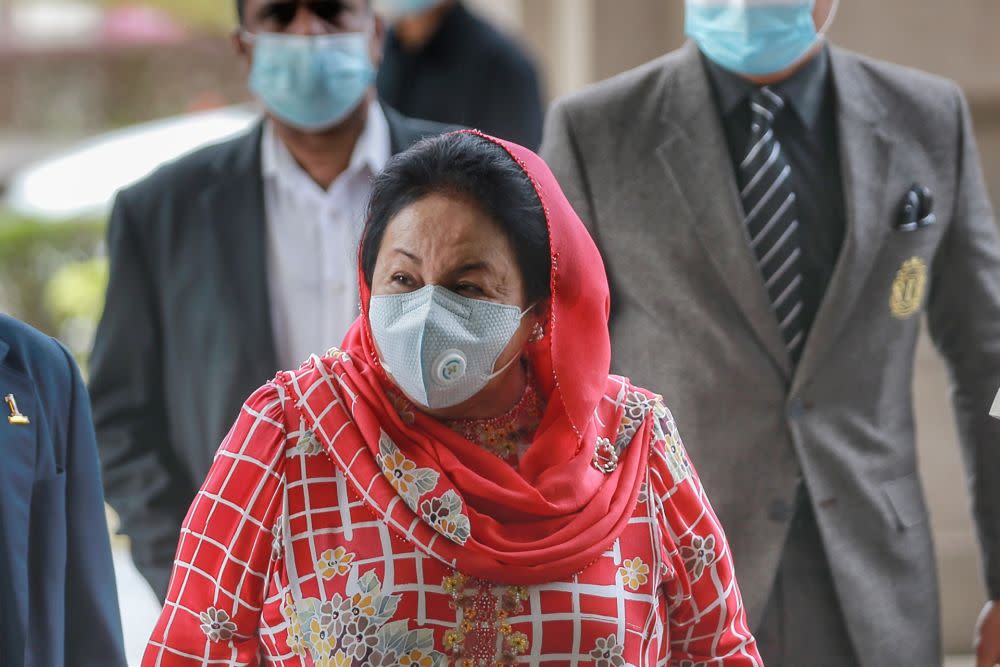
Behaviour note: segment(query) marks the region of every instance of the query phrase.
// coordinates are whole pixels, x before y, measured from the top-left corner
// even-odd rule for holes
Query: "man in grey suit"
[[[694,39],[680,50],[557,102],[549,113],[542,152],[603,251],[613,289],[612,330],[616,370],[640,384],[664,386],[731,543],[748,612],[768,667],[929,667],[942,664],[935,565],[924,497],[917,473],[911,391],[915,347],[924,311],[937,347],[948,362],[991,598],[1000,600],[1000,428],[987,414],[1000,378],[1000,240],[985,189],[966,103],[955,83],[828,46],[815,28],[832,18],[831,2],[688,0],[688,34]],[[983,612],[977,667],[1000,663],[1000,605],[991,602]]]

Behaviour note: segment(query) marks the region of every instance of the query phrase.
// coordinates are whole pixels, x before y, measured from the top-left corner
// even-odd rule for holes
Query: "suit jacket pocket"
[[[921,486],[915,473],[905,477],[883,483],[882,488],[898,527],[901,531],[923,523],[927,520],[927,512]]]

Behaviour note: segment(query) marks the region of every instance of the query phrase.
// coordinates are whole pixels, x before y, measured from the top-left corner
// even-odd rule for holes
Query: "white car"
[[[22,215],[54,221],[85,217],[107,216],[117,191],[141,179],[163,164],[202,146],[230,138],[249,129],[260,116],[253,106],[234,106],[214,110],[183,115],[133,126],[93,137],[65,151],[18,170],[8,180],[2,206]]]

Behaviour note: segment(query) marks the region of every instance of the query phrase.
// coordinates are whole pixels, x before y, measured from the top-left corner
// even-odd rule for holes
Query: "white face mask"
[[[428,409],[449,408],[467,401],[484,389],[489,382],[500,375],[516,360],[516,356],[504,368],[494,371],[496,361],[512,340],[528,310],[522,311],[517,307],[463,297],[439,286],[429,285],[409,294],[372,296],[369,312],[372,333],[379,350],[383,367],[410,398]]]

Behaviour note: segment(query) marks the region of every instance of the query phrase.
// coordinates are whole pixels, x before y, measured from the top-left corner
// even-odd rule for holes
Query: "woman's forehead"
[[[479,207],[465,198],[434,194],[423,198],[401,210],[390,222],[386,234],[386,241],[400,241],[429,248],[447,246],[471,246],[488,245],[500,252],[511,249],[506,235],[497,223]]]

